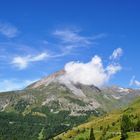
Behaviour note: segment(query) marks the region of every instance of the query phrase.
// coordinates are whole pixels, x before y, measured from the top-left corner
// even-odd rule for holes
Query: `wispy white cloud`
[[[72,49],[83,47],[86,47],[92,44],[92,45],[96,43],[96,40],[100,38],[105,37],[105,34],[98,34],[94,36],[90,36],[82,35],[81,32],[77,29],[70,29],[66,28],[68,29],[55,30],[53,33],[53,35],[55,35],[61,42],[59,43],[63,46],[62,50],[64,51],[71,52]]]
[[[119,65],[121,64],[113,64],[115,63],[108,65],[106,69],[107,72],[109,77],[115,74],[117,74],[115,73],[119,71],[123,68]]]
[[[33,57],[30,57],[30,62],[40,61],[45,59],[45,58],[49,56],[49,54],[47,53],[42,53]]]
[[[0,23],[0,33],[5,36],[9,38],[13,38],[16,37],[19,32],[17,28],[14,26],[8,23]]]
[[[122,56],[123,52],[122,48],[118,48],[116,49],[115,49],[110,57],[111,60],[115,60],[120,58]]]
[[[20,90],[24,88],[30,84],[38,80],[22,80],[10,79],[6,79],[2,80],[1,78],[0,88],[0,92],[10,91],[15,90]]]
[[[49,40],[45,40],[43,41],[43,45],[47,45],[49,49],[44,48],[41,46],[36,49],[37,47],[30,46],[23,44],[19,44],[8,42],[0,43],[1,46],[5,46],[4,47],[2,51],[0,49],[0,55],[3,54],[5,58],[2,57],[1,60],[5,62],[6,65],[10,63],[11,64],[15,66],[20,70],[25,69],[29,66],[29,64],[39,61],[42,61],[47,59],[45,58],[54,59],[59,57],[63,57],[71,54],[76,52],[73,51],[76,51],[76,48],[85,47],[86,47],[92,44],[92,45],[97,41],[95,40],[105,36],[105,34],[98,34],[94,36],[81,35],[81,32],[78,30],[77,29],[73,30],[66,28],[68,29],[59,30],[59,29],[54,31],[53,34],[54,36],[58,38],[58,39],[53,42],[49,42]],[[10,38],[14,37],[17,35],[18,31],[15,27],[10,25],[11,24],[1,24],[0,22],[0,33]],[[10,49],[11,47],[13,51],[9,51]],[[41,52],[45,52],[46,53],[41,53]]]
[[[53,34],[63,41],[63,43],[78,43],[87,44],[91,44],[90,38],[89,37],[81,36],[79,33],[79,31],[75,30],[63,29],[65,30],[56,30]]]
[[[94,85],[99,87],[102,86],[108,82],[112,76],[122,69],[121,65],[120,64],[116,64],[112,63],[104,68],[102,58],[96,55],[92,58],[92,60],[86,63],[78,62],[70,62],[65,65],[65,69],[66,73],[63,77],[62,75],[61,80],[65,82],[66,82],[70,81],[76,83],[81,83],[87,85]]]
[[[136,80],[135,77],[136,76],[132,76],[131,80],[130,81],[129,85],[132,86],[140,87],[140,81]]]
[[[140,81],[136,80],[135,81],[135,85],[139,87],[140,87]]]
[[[134,82],[135,78],[135,76],[132,76],[131,80],[130,78],[129,86],[132,86]]]
[[[35,62],[44,60],[49,57],[49,54],[47,53],[41,53],[35,56],[28,55],[23,57],[19,56],[14,57],[11,63],[12,64],[21,70],[27,68],[27,67],[31,62]]]

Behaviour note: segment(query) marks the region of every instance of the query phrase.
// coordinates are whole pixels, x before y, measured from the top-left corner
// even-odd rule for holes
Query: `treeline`
[[[70,129],[76,125],[77,125],[85,121],[88,117],[86,116],[77,116],[79,117],[70,116],[70,112],[68,111],[61,111],[57,113],[51,113],[49,109],[47,107],[43,107],[41,108],[35,108],[28,114],[24,116],[20,113],[12,113],[0,112],[0,140],[37,140],[39,136],[40,132],[43,136],[43,139],[47,140],[61,133]],[[38,112],[43,113],[47,116],[45,117],[36,115],[32,115],[32,112]]]

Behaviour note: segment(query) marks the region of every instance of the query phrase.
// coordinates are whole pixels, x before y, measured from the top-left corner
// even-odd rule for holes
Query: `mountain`
[[[99,88],[93,85],[85,85],[78,83],[74,83],[70,81],[64,81],[62,77],[65,75],[65,71],[61,70],[47,77],[45,77],[38,81],[30,85],[26,88],[20,91],[14,91],[7,93],[0,94],[1,98],[0,99],[0,110],[3,111],[8,111],[21,102],[26,102],[25,108],[22,111],[23,115],[30,112],[27,112],[27,108],[31,108],[37,106],[48,106],[50,107],[52,112],[63,110],[65,110],[70,111],[72,116],[80,115],[84,115],[84,112],[91,111],[95,111],[98,115],[98,109],[102,110],[106,112],[111,110],[113,108],[119,108],[127,104],[136,97],[139,96],[139,90],[124,88],[116,86],[109,87]],[[54,105],[58,107],[53,107]]]
[[[24,89],[19,91],[12,91],[8,92],[0,93],[0,125],[4,127],[0,127],[0,138],[8,140],[15,139],[18,137],[18,139],[40,139],[40,137],[47,139],[49,139],[56,135],[73,127],[74,126],[86,121],[91,115],[96,116],[100,116],[115,109],[121,108],[127,105],[140,95],[140,91],[132,89],[119,87],[117,86],[99,88],[94,85],[84,85],[80,83],[74,83],[64,78],[66,73],[63,69],[49,76],[45,77],[34,83],[30,85]],[[13,137],[12,139],[11,134]]]

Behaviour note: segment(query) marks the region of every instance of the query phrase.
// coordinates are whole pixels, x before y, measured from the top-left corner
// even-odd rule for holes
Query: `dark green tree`
[[[81,138],[78,139],[80,140],[85,140],[85,139],[81,137]]]
[[[95,140],[94,131],[93,133],[93,128],[91,128],[90,131],[90,136],[89,140]]]
[[[121,139],[119,140],[126,140],[128,137],[127,132],[131,131],[133,128],[133,124],[128,115],[124,115],[122,116],[121,125]]]
[[[103,128],[103,126],[100,126],[100,130],[104,129]]]
[[[140,120],[139,118],[136,124],[136,131],[140,131]]]

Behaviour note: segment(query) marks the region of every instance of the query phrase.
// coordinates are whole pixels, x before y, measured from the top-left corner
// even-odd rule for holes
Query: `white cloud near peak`
[[[106,69],[107,71],[109,76],[110,76],[121,70],[123,68],[118,64],[111,64],[109,65],[108,65]]]
[[[75,62],[73,61],[66,64],[64,70],[65,68],[66,74],[60,78],[62,81],[66,82],[70,81],[74,83],[79,83],[87,85],[94,85],[100,87],[104,85],[109,81],[111,77],[119,71],[120,71],[122,67],[118,64],[113,64],[113,63],[105,67],[103,66],[103,62],[101,58],[97,55],[95,55],[89,62],[85,63],[79,62]]]
[[[120,58],[122,56],[123,52],[122,48],[118,48],[116,49],[115,49],[110,57],[111,60],[115,60]]]
[[[19,32],[17,28],[14,26],[8,23],[0,23],[0,34],[1,34],[9,38],[13,38],[16,37]]]
[[[40,53],[42,54],[39,54],[35,56],[28,55],[23,57],[19,56],[14,57],[11,64],[12,64],[21,70],[27,68],[27,65],[28,67],[29,63],[34,62],[41,61],[47,58],[48,56],[49,58],[49,54],[45,53]]]

